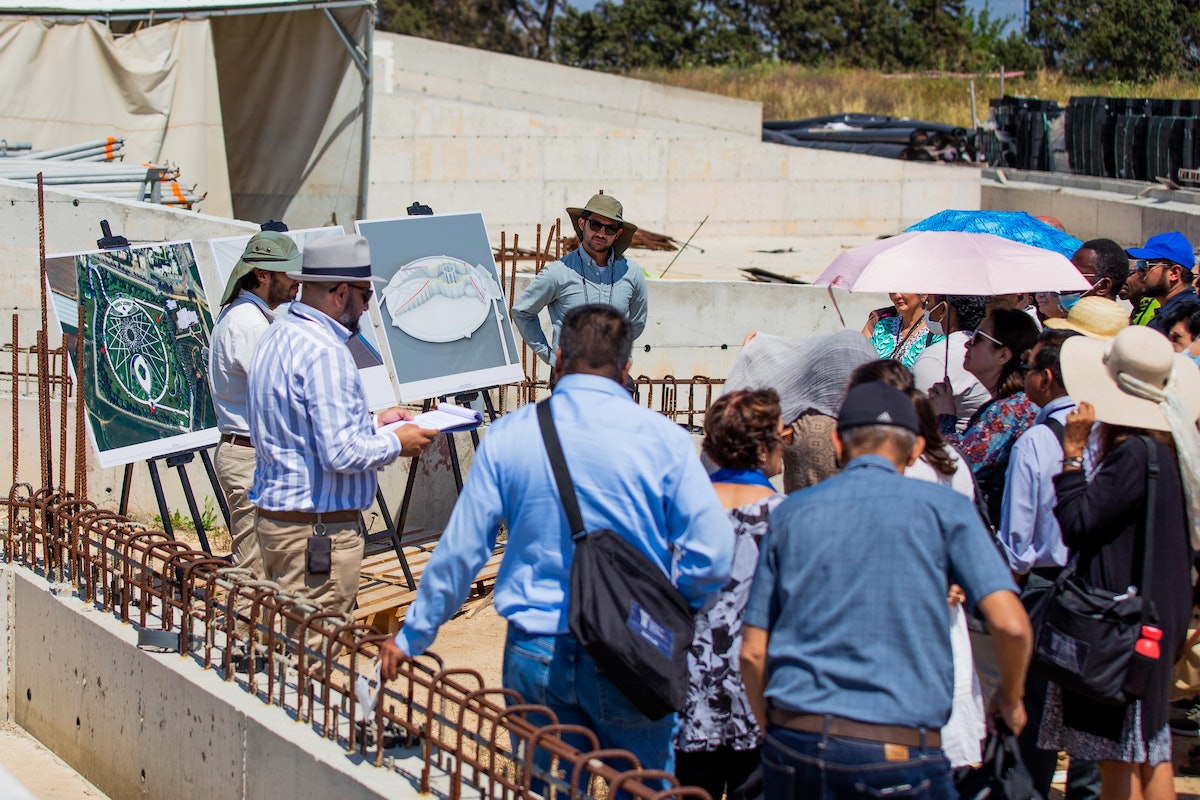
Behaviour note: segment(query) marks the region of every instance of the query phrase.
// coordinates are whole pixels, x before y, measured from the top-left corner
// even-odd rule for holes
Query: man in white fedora
[[[222,309],[212,332],[208,372],[221,437],[213,458],[216,475],[228,506],[233,565],[250,570],[257,577],[264,577],[262,559],[255,532],[255,509],[248,496],[253,481],[255,456],[250,437],[247,403],[248,371],[258,342],[274,320],[277,307],[295,297],[299,284],[285,273],[301,267],[301,254],[294,242],[282,233],[265,231],[252,236],[228,279],[220,301]]]
[[[513,305],[512,318],[522,337],[542,361],[552,364],[562,319],[569,310],[579,305],[599,303],[614,307],[629,320],[634,340],[640,337],[645,328],[648,310],[646,283],[641,268],[624,256],[638,227],[623,218],[623,205],[612,196],[601,193],[590,198],[584,207],[566,208],[581,245],[557,261],[550,263],[533,279]],[[551,340],[547,339],[537,316],[543,308],[547,308],[552,326]]]
[[[256,530],[267,578],[308,599],[323,610],[347,614],[355,601],[364,546],[361,512],[373,502],[377,487],[377,471],[401,456],[417,455],[437,434],[410,424],[388,432],[377,431],[377,425],[412,417],[401,409],[389,409],[373,419],[368,409],[364,388],[346,342],[357,329],[379,279],[371,275],[369,242],[359,235],[323,237],[305,246],[301,271],[288,274],[302,285],[301,297],[262,337],[250,368],[249,393],[250,434],[257,458],[250,500],[257,508]]]

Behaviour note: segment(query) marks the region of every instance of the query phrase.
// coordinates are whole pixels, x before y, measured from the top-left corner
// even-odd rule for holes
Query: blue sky
[[[1010,30],[1019,30],[1022,24],[1025,5],[1025,0],[989,0],[985,4],[985,0],[968,0],[967,6],[976,11],[982,10],[987,4],[993,17],[1008,16],[1013,18],[1010,26]]]

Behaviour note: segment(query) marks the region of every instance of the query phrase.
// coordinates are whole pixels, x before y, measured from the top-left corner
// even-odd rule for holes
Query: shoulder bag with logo
[[[547,399],[538,403],[537,412],[540,428],[575,545],[570,574],[569,621],[571,632],[609,678],[643,714],[654,721],[683,708],[688,687],[687,656],[694,634],[694,616],[685,599],[658,566],[621,535],[609,528],[586,532],[576,494],[564,457]]]

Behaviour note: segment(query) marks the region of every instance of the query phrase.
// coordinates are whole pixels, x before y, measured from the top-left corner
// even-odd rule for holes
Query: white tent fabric
[[[193,12],[218,9],[255,9],[264,7],[311,6],[313,0],[216,0],[209,2],[202,0],[104,0],[100,2],[93,0],[62,0],[58,2],[32,3],[27,0],[0,0],[0,13],[43,14],[86,14],[117,15],[150,11],[161,12]]]
[[[182,182],[208,195],[198,209],[206,213],[261,222],[269,218],[285,220],[291,228],[311,227],[359,216],[360,160],[369,89],[337,29],[358,46],[361,64],[369,47],[371,8],[364,0],[226,0],[220,4],[179,0],[110,0],[104,3],[71,0],[39,6],[0,0],[0,15],[14,11],[24,16],[0,16],[0,139],[32,142],[37,149],[48,149],[113,135],[125,138],[125,161],[179,165]],[[114,28],[98,17],[139,11],[154,8],[143,22]]]
[[[208,196],[202,207],[209,214],[233,216],[211,29],[207,20],[178,20],[147,28],[117,39],[104,24],[86,19],[65,24],[29,18],[0,20],[0,136],[11,141],[31,141],[37,149],[49,149],[114,135],[124,137],[126,160],[136,163],[176,164],[182,168],[184,184],[197,184]]]

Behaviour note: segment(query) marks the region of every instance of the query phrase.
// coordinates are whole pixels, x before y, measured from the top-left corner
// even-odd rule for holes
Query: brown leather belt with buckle
[[[258,514],[262,517],[276,521],[303,524],[357,522],[360,518],[360,512],[356,510],[350,510],[315,513],[310,512],[278,511],[258,509]]]
[[[920,729],[900,726],[866,723],[839,717],[826,717],[821,715],[801,714],[778,709],[770,709],[770,723],[794,731],[813,733],[826,732],[830,735],[860,739],[874,742],[919,748],[923,746],[937,748],[941,746],[940,730],[926,730],[923,735]]]
[[[246,447],[253,448],[254,446],[250,438],[236,434],[222,434],[220,438],[221,442],[233,444]]]

